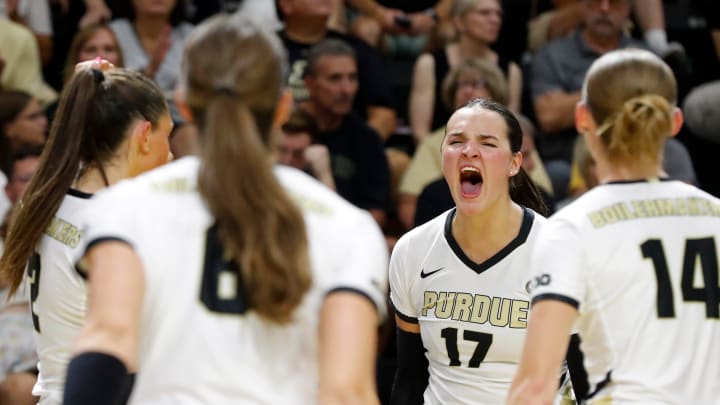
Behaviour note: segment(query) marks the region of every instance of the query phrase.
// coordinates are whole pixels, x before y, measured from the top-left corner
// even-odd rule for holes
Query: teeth
[[[463,167],[461,170],[461,172],[466,172],[479,173],[479,170],[473,167]]]

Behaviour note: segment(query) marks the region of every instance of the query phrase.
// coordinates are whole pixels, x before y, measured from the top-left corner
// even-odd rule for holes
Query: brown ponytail
[[[517,174],[510,178],[510,196],[513,201],[521,205],[525,206],[546,217],[550,215],[550,210],[542,196],[538,188],[532,181],[525,169],[521,167]]]
[[[198,187],[220,229],[220,237],[225,247],[240,266],[246,293],[252,307],[259,315],[273,322],[284,323],[291,320],[291,315],[309,289],[312,281],[303,215],[274,176],[269,154],[273,114],[280,92],[284,57],[277,38],[265,32],[252,21],[239,14],[231,16],[219,15],[200,25],[188,40],[185,59],[187,99],[202,133],[202,163],[198,180]]]
[[[126,131],[135,119],[147,119],[153,126],[158,124],[161,116],[167,113],[167,106],[160,90],[150,81],[139,73],[120,69],[104,72],[88,69],[76,73],[63,91],[49,137],[40,159],[40,164],[22,198],[14,208],[11,216],[3,255],[0,261],[0,273],[5,283],[9,284],[9,295],[13,295],[21,283],[27,261],[34,252],[35,246],[60,206],[73,181],[81,175],[81,168],[96,166],[104,176],[103,165],[111,160],[126,137]]]

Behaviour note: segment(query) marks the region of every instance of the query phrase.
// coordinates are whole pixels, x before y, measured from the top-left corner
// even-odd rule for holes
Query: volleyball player
[[[449,119],[442,145],[442,168],[455,204],[454,208],[404,235],[394,247],[390,267],[391,298],[398,328],[398,369],[392,395],[392,404],[496,404],[504,401],[518,362],[525,334],[529,304],[528,282],[531,278],[529,253],[545,220],[546,207],[528,176],[521,167],[522,130],[517,120],[505,106],[488,100],[474,100],[457,110]]]
[[[599,185],[556,214],[543,230],[533,255],[534,281],[531,319],[523,355],[509,403],[516,404],[550,403],[555,375],[560,367],[571,327],[575,325],[580,335],[589,388],[583,403],[702,404],[720,404],[720,345],[720,288],[718,282],[718,242],[720,238],[720,200],[688,184],[666,178],[661,160],[665,139],[677,133],[683,122],[682,112],[676,107],[676,83],[670,68],[654,54],[639,50],[622,50],[605,54],[591,66],[583,86],[582,98],[576,109],[576,125],[596,163]]]
[[[124,178],[132,176],[167,162],[170,158],[168,138],[172,124],[163,95],[151,81],[139,73],[120,69],[110,69],[106,61],[86,63],[74,76],[63,93],[55,120],[38,169],[12,215],[0,267],[2,274],[9,286],[10,296],[16,292],[26,276],[29,286],[35,341],[39,359],[39,377],[32,394],[40,397],[39,404],[59,404],[62,400],[65,371],[71,355],[71,346],[83,323],[86,313],[86,281],[76,272],[73,258],[82,244],[83,232],[80,224],[94,201],[89,198],[96,192]]]
[[[387,251],[383,236],[368,213],[355,208],[306,174],[291,168],[272,166],[274,119],[283,81],[284,55],[278,39],[244,14],[215,16],[198,27],[188,39],[184,63],[185,99],[201,132],[202,150],[200,157],[189,157],[119,185],[98,197],[95,215],[88,223],[85,260],[90,280],[89,317],[76,345],[76,354],[69,367],[65,395],[65,404],[110,403],[121,391],[126,370],[138,371],[130,402],[134,404],[327,403],[378,403],[373,383],[378,321],[382,318],[387,280]]]

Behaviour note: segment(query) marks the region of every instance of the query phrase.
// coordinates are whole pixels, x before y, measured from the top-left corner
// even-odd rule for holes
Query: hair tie
[[[217,86],[219,87],[215,87],[213,91],[215,94],[228,96],[233,97],[238,96],[238,93],[233,89],[228,86]]]
[[[104,81],[105,77],[104,73],[100,70],[96,69],[91,69],[95,83],[98,84],[102,83]]]

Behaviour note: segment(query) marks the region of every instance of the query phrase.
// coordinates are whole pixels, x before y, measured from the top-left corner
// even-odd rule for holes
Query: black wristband
[[[86,404],[109,405],[122,404],[128,397],[128,391],[132,384],[132,378],[127,372],[126,366],[117,358],[107,353],[91,352],[86,352],[77,355],[72,359],[68,366],[65,384],[63,404],[68,405],[81,405]]]

